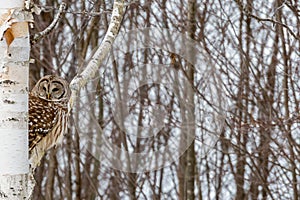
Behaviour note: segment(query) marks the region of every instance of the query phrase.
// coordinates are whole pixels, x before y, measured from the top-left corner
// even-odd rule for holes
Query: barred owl
[[[39,80],[34,87],[29,95],[29,120],[28,124],[29,128],[29,152],[30,156],[35,148],[38,147],[38,151],[43,153],[47,150],[61,142],[63,135],[67,132],[68,114],[68,109],[67,105],[70,97],[70,92],[69,85],[67,81],[59,77],[52,75],[47,75]]]

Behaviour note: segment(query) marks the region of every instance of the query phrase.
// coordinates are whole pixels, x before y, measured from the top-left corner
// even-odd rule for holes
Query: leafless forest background
[[[127,146],[137,152],[143,151],[145,140],[139,138],[133,142],[119,129],[113,118],[112,110],[106,107],[107,101],[104,96],[111,91],[105,89],[105,81],[101,78],[106,66],[102,65],[97,76],[81,97],[84,101],[84,106],[80,104],[76,105],[72,113],[69,131],[62,146],[48,152],[37,171],[35,176],[37,181],[33,199],[87,199],[238,199],[300,199],[300,134],[299,124],[300,76],[300,2],[296,0],[276,0],[272,1],[248,0],[204,0],[198,1],[166,0],[128,1],[120,31],[150,27],[165,28],[187,34],[194,40],[203,46],[203,50],[212,62],[215,71],[221,78],[221,83],[227,99],[234,109],[229,110],[217,142],[206,156],[201,155],[201,137],[210,128],[204,123],[197,124],[196,138],[180,159],[169,166],[153,171],[142,173],[129,173],[112,169],[104,165],[87,151],[80,138],[80,134],[102,134],[96,131],[109,125],[111,131],[108,139],[121,147]],[[30,68],[31,87],[42,75],[53,73],[63,76],[69,81],[82,69],[91,53],[101,42],[109,24],[113,2],[109,0],[104,1],[88,0],[66,0],[68,8],[57,28],[48,36],[33,46],[31,56],[36,61]],[[195,96],[206,96],[202,92],[196,78],[198,72],[179,55],[151,49],[139,50],[138,56],[139,62],[150,63],[158,58],[162,64],[173,64],[176,70],[184,72],[193,85]],[[36,3],[44,9],[40,16],[35,16],[35,28],[32,33],[42,30],[50,23],[61,1],[44,0]],[[126,55],[126,60],[121,64],[113,62],[114,73],[121,74],[132,68],[137,54],[133,52]],[[162,102],[171,117],[195,121],[195,116],[179,112],[174,101]],[[162,133],[152,139],[150,148],[155,149],[157,145],[162,145],[168,141],[170,128],[166,125]],[[89,115],[85,117],[85,126],[80,125],[80,114],[83,107],[89,110]],[[150,87],[144,87],[139,98],[148,99],[147,93]],[[205,100],[194,103],[199,105]]]

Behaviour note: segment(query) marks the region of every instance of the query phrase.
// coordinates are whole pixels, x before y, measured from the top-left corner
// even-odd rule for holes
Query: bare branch
[[[65,11],[66,7],[66,3],[62,2],[62,3],[59,8],[59,11],[54,18],[51,24],[46,28],[42,31],[34,35],[32,41],[31,39],[31,43],[32,45],[39,41],[42,37],[44,37],[52,31],[57,24],[59,20],[60,19],[63,12]]]
[[[264,22],[270,22],[274,24],[279,25],[285,28],[295,39],[300,40],[300,36],[298,36],[291,30],[289,26],[285,24],[275,20],[268,18],[261,18],[247,12],[246,14],[251,17],[257,20],[257,21]]]
[[[251,13],[249,11],[243,4],[240,0],[236,0],[236,2],[242,11],[243,12],[248,16],[260,22],[270,22],[274,24],[279,25],[285,28],[295,39],[300,40],[300,36],[298,34],[298,36],[293,32],[289,26],[285,24],[270,18],[261,18],[255,15],[254,15]],[[279,6],[276,10],[281,9],[283,6],[283,4]]]

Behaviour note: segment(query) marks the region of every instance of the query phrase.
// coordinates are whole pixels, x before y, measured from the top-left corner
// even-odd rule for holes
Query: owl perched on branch
[[[70,92],[69,85],[67,81],[59,77],[52,75],[47,75],[39,80],[36,84],[32,90],[29,95],[29,120],[28,124],[29,128],[29,153],[31,160],[34,154],[36,162],[40,162],[38,161],[43,157],[45,151],[56,145],[60,143],[64,134],[67,132],[68,116],[68,103],[70,96]]]

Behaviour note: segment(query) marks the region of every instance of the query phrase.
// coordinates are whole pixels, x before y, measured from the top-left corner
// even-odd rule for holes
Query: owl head
[[[68,82],[62,78],[54,75],[47,75],[40,79],[33,88],[31,93],[35,96],[48,101],[68,101],[70,96],[70,91]]]

